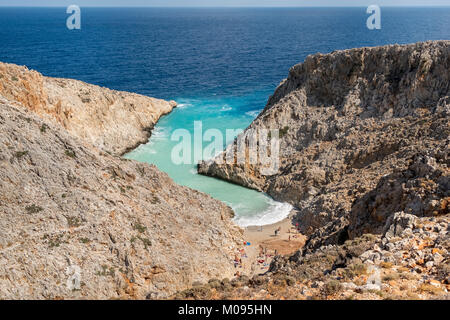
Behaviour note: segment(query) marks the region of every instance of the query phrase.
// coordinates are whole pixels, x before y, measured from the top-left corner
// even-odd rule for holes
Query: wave
[[[288,216],[293,208],[292,204],[279,202],[269,199],[269,206],[262,212],[252,216],[237,216],[233,219],[235,223],[242,227],[255,226],[261,226],[273,224],[283,220]]]
[[[249,111],[245,113],[247,115],[253,118],[256,118],[259,114],[262,111],[260,110],[252,110],[254,111]]]
[[[231,111],[233,108],[229,106],[225,105],[227,106],[222,106],[221,109],[221,111]]]
[[[169,137],[169,134],[170,128],[166,127],[162,127],[156,126],[153,130],[151,134],[150,144],[153,143],[153,140],[163,140]]]
[[[193,104],[191,103],[181,103],[177,105],[177,108],[180,109],[185,109],[193,106]]]

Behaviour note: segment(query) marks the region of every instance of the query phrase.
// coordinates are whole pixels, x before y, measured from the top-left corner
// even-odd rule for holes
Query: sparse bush
[[[385,297],[384,293],[380,290],[368,290],[368,292],[378,295],[379,297],[383,298]]]
[[[103,265],[101,266],[102,270],[101,271],[97,271],[96,275],[101,276],[109,276],[114,277],[115,273],[115,271],[114,267],[108,267],[107,265]]]
[[[336,280],[331,280],[327,282],[326,282],[322,290],[323,290],[323,293],[328,296],[331,295],[338,293],[342,288],[342,286],[340,282]]]
[[[295,285],[296,281],[294,277],[288,276],[286,276],[286,283],[288,286],[292,286]]]
[[[27,152],[29,151],[19,151],[15,153],[15,157],[19,159],[20,159],[29,153]]]
[[[422,292],[429,293],[435,295],[442,293],[444,291],[440,288],[427,283],[423,283],[418,289]]]
[[[136,169],[141,176],[143,177],[145,175],[145,171],[144,167],[138,166],[137,165]]]
[[[59,247],[62,243],[66,243],[68,241],[64,241],[64,234],[60,234],[58,235],[51,236],[47,235],[44,235],[43,239],[46,240],[48,240],[48,243],[50,248]]]
[[[70,149],[66,149],[65,151],[65,155],[71,158],[75,158],[76,156],[76,155],[75,151],[74,151]]]
[[[139,236],[132,236],[130,240],[131,244],[134,244],[138,240],[140,240],[143,244],[146,250],[148,247],[152,246],[151,240],[147,238],[142,237],[138,235]]]
[[[66,217],[69,227],[79,227],[81,224],[81,222],[79,218],[77,217]]]
[[[208,286],[211,288],[213,288],[217,290],[221,288],[221,284],[220,280],[216,279],[210,279],[208,282]]]
[[[28,214],[32,214],[37,213],[43,210],[43,208],[39,206],[34,205],[36,204],[31,204],[33,205],[28,206],[25,208]]]
[[[40,128],[40,132],[43,133],[45,133],[48,128],[49,127],[45,124],[42,124]]]
[[[152,204],[159,204],[161,202],[158,197],[154,195],[151,201]]]
[[[149,249],[147,248],[153,244],[151,242],[148,238],[144,238],[138,237],[142,242],[144,245],[145,249]]]
[[[386,282],[389,282],[390,281],[399,279],[399,274],[395,273],[389,273],[391,274],[387,274],[382,277],[382,280]]]
[[[147,229],[147,227],[138,222],[133,225],[133,229],[139,231],[137,232],[144,233]]]
[[[279,137],[281,138],[287,134],[289,129],[289,128],[290,127],[286,126],[284,127],[281,129],[280,129],[279,133]]]
[[[365,264],[361,263],[357,263],[349,265],[347,268],[346,268],[344,273],[343,276],[348,279],[352,279],[355,277],[363,275],[367,273],[367,267]]]
[[[367,273],[367,266],[365,264],[361,263],[357,264],[352,265],[352,269],[358,277],[359,276]]]

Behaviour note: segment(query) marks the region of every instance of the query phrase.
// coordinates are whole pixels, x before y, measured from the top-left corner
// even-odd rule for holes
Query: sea
[[[268,195],[217,179],[196,174],[196,163],[177,165],[172,160],[172,150],[179,142],[173,139],[174,130],[184,129],[193,134],[194,121],[201,121],[203,130],[216,129],[223,133],[228,129],[245,129],[264,107],[269,97],[280,82],[287,77],[290,67],[303,61],[307,55],[355,47],[410,43],[420,41],[450,39],[450,7],[381,7],[381,29],[368,29],[366,22],[370,15],[365,7],[337,8],[82,8],[80,13],[81,29],[68,30],[66,8],[37,8],[1,7],[0,12],[0,61],[24,65],[47,76],[72,78],[114,89],[134,92],[154,97],[176,101],[179,105],[174,111],[160,120],[154,129],[150,141],[126,155],[129,159],[155,164],[178,183],[206,193],[226,203],[235,210],[235,222],[242,226],[271,224],[281,220],[290,213],[291,205],[273,200]],[[224,140],[223,147],[233,139]]]

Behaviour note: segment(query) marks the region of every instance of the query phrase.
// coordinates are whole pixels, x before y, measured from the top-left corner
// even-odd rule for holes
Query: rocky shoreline
[[[233,212],[229,207],[203,193],[178,185],[154,166],[124,159],[120,155],[149,138],[149,130],[161,116],[171,111],[175,103],[107,89],[68,79],[53,79],[19,66],[0,64],[0,299],[11,299],[277,299],[448,299],[450,264],[450,158],[450,41],[432,41],[416,44],[354,49],[314,55],[292,68],[287,79],[281,83],[263,111],[248,128],[278,128],[282,130],[280,172],[271,176],[260,175],[258,166],[220,164],[214,160],[199,164],[199,172],[266,192],[277,200],[286,201],[297,207],[292,224],[306,236],[306,241],[295,232],[295,242],[290,242],[290,231],[273,240],[268,232],[250,239],[277,249],[266,269],[254,275],[249,270],[238,275],[233,261],[250,235],[232,223]],[[283,220],[283,229],[290,225]]]
[[[147,142],[150,136],[151,131],[160,117],[171,112],[176,105],[176,101],[166,101],[132,93],[112,90],[76,80],[46,77],[36,71],[24,67],[11,64],[0,63],[0,95],[11,101],[15,101],[37,114],[61,125],[71,134],[113,155],[120,156]]]
[[[172,109],[173,103],[128,93],[117,92],[73,80],[45,78],[36,72],[12,65],[0,64],[0,299],[131,299],[164,298],[197,282],[224,275],[234,276],[233,254],[242,243],[242,230],[232,222],[233,212],[229,207],[205,194],[176,184],[154,166],[117,157],[128,147],[145,141],[148,135],[145,129],[151,127],[159,117]],[[91,101],[82,102],[77,92],[88,92]]]
[[[308,56],[304,62],[291,68],[288,78],[280,84],[262,112],[246,130],[278,128],[281,132],[280,169],[276,175],[265,176],[260,173],[261,166],[250,164],[226,164],[222,155],[199,165],[199,173],[223,179],[266,192],[275,199],[293,204],[299,210],[294,220],[308,238],[304,247],[294,255],[276,258],[267,274],[245,280],[235,279],[236,286],[226,286],[194,288],[179,295],[187,297],[210,296],[217,298],[291,298],[295,299],[324,298],[417,298],[421,299],[447,297],[450,283],[448,278],[449,252],[450,160],[449,156],[450,132],[450,41],[431,41],[420,43],[345,50]],[[374,294],[370,293],[369,282],[374,272],[379,275],[383,265],[389,267],[380,274],[393,273],[392,277],[411,277],[409,284],[416,287],[407,296],[401,292],[403,284],[382,286],[388,279],[377,286]],[[394,232],[400,244],[390,243],[386,232],[398,220],[417,220],[419,225],[431,224],[427,228],[402,227],[406,232]],[[355,289],[343,295],[347,280],[352,280],[348,285]],[[348,279],[340,274],[353,271]],[[353,267],[362,269],[354,274]]]
[[[351,209],[353,202],[376,187],[381,178],[396,171],[406,170],[414,157],[420,154],[434,158],[446,177],[448,164],[450,81],[450,41],[435,41],[408,45],[392,45],[381,47],[344,50],[325,55],[318,54],[307,57],[304,63],[294,66],[290,71],[289,76],[276,90],[264,110],[246,130],[266,128],[288,128],[281,138],[280,157],[280,169],[276,175],[266,176],[259,173],[260,166],[249,164],[229,164],[215,159],[199,164],[199,173],[216,177],[266,192],[276,200],[289,202],[299,209],[298,220],[305,234],[311,234],[314,230],[345,216],[353,209],[352,220],[357,218],[356,208]],[[428,208],[420,208],[416,214],[430,214],[440,206],[435,200]],[[444,187],[443,193],[434,195],[439,200],[448,196]],[[435,191],[440,193],[445,185],[440,185]],[[352,229],[354,233],[367,232]],[[386,217],[379,217],[382,224]],[[223,154],[216,158],[222,161]],[[400,206],[394,210],[404,209]]]

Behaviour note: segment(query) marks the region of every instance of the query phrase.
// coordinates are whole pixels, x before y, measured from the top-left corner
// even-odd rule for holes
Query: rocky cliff
[[[293,67],[270,99],[264,110],[246,131],[263,128],[280,130],[281,143],[279,172],[269,177],[260,173],[261,166],[248,164],[224,164],[219,161],[224,156],[199,164],[199,172],[245,185],[266,192],[278,200],[289,202],[299,208],[297,219],[304,233],[310,235],[314,232],[320,243],[335,243],[367,233],[380,233],[388,217],[398,211],[424,216],[449,213],[449,189],[450,83],[450,41],[436,41],[405,45],[393,45],[371,48],[361,48],[308,56],[304,62]],[[425,164],[421,168],[417,161],[419,156]]]
[[[86,141],[114,155],[120,155],[147,141],[150,135],[150,131],[161,116],[170,112],[177,104],[173,101],[169,102],[132,93],[116,91],[75,80],[46,77],[37,72],[24,67],[11,64],[0,63],[0,94],[11,101],[17,101],[30,110],[41,116],[45,116],[61,125],[74,136]]]
[[[420,217],[402,212],[398,212],[390,216],[380,235],[366,234],[338,245],[324,245],[314,251],[302,250],[291,256],[276,256],[267,272],[250,278],[244,275],[233,279],[210,279],[208,283],[200,284],[176,294],[172,298],[217,299],[288,299],[309,300],[313,299],[374,300],[404,300],[424,300],[433,299],[448,300],[450,287],[450,220],[448,215],[433,217]]]
[[[245,132],[255,128],[279,129],[281,140],[279,172],[270,176],[261,175],[261,165],[245,164],[224,164],[222,156],[199,165],[199,172],[235,182],[267,192],[275,198],[295,205],[299,212],[295,218],[308,239],[304,247],[292,256],[276,256],[267,273],[250,278],[243,276],[230,280],[214,280],[178,293],[175,298],[325,299],[448,299],[450,287],[449,267],[450,263],[450,167],[450,41],[435,41],[409,45],[354,49],[310,56],[304,62],[291,68],[287,79],[281,83],[263,111]]]
[[[141,129],[151,126],[159,115],[170,110],[173,105],[159,100],[103,89],[72,80],[49,79],[20,67],[1,65],[0,94],[0,299],[61,299],[160,298],[189,286],[194,282],[225,275],[230,277],[234,274],[233,253],[242,242],[242,230],[230,221],[233,214],[230,208],[202,193],[177,185],[166,175],[153,166],[116,157],[106,152],[121,153],[126,145],[130,146],[146,136]],[[84,92],[90,92],[90,102],[79,102]],[[124,128],[131,131],[131,136],[120,135]],[[82,133],[85,120],[86,134]]]

